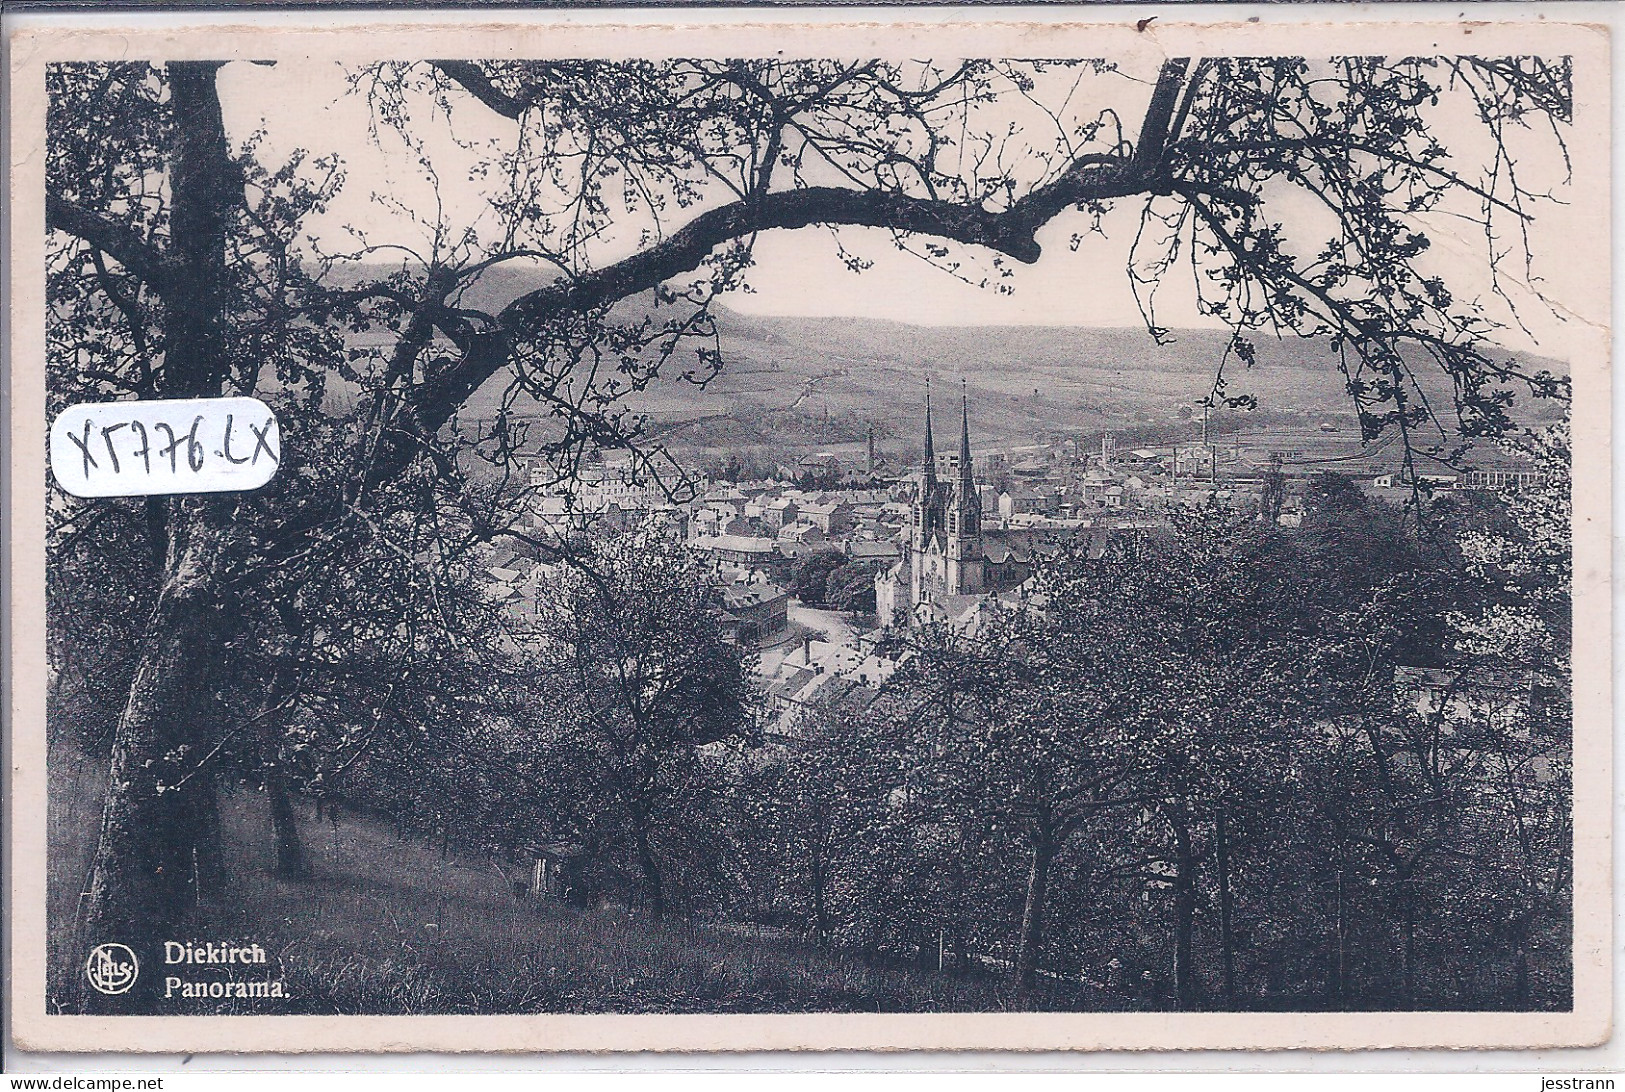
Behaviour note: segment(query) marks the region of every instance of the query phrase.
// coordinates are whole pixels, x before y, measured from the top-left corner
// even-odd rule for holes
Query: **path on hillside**
[[[850,375],[850,367],[843,364],[829,371],[821,373],[803,380],[801,391],[786,409],[790,411],[796,410],[802,403],[814,395],[817,384],[823,381]]]

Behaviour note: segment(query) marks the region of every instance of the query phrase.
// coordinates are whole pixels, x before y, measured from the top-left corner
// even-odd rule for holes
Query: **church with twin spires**
[[[958,457],[949,461],[949,473],[939,477],[928,382],[926,396],[923,459],[913,504],[907,549],[897,565],[876,575],[876,601],[878,620],[884,625],[933,620],[951,621],[985,595],[1016,586],[1030,574],[1030,558],[997,540],[990,547],[982,525],[982,506],[975,479],[968,424],[968,393],[963,395]]]

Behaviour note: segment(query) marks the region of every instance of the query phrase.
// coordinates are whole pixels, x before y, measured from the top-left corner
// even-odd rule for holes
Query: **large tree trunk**
[[[1330,941],[1328,987],[1328,993],[1333,1003],[1342,1008],[1346,998],[1346,910],[1344,900],[1343,870],[1339,868],[1336,875],[1335,888],[1335,898],[1334,933]]]
[[[195,783],[197,828],[193,843],[193,886],[198,902],[214,900],[221,894],[225,880],[225,857],[218,800],[218,787],[212,769],[204,768],[191,776]]]
[[[83,920],[83,948],[114,941],[132,947],[143,967],[157,968],[162,941],[176,937],[176,928],[200,896],[214,890],[220,857],[212,766],[199,766],[220,728],[213,696],[216,674],[211,668],[222,639],[220,603],[211,588],[216,534],[184,517],[173,521],[170,570],[115,738],[108,789]],[[86,991],[87,1011],[140,1011],[150,1008],[160,976],[142,973],[132,991],[112,996]]]
[[[1527,912],[1520,912],[1514,919],[1510,936],[1514,953],[1512,972],[1511,1002],[1516,1011],[1525,1011],[1529,1009],[1530,991],[1529,943],[1533,917]],[[1411,930],[1414,934],[1414,923]]]
[[[81,983],[83,1009],[92,1012],[151,1012],[157,1004],[162,941],[175,938],[193,904],[217,885],[221,856],[210,753],[222,730],[215,694],[222,680],[217,669],[235,610],[221,579],[233,503],[228,496],[171,499],[161,588],[112,750],[110,778],[82,926],[81,959],[96,945],[117,941],[135,950],[143,972],[125,994],[105,995]],[[225,259],[227,211],[241,200],[241,173],[231,164],[215,84],[216,62],[176,62],[166,68],[174,130],[169,162],[170,242],[160,294],[164,305],[164,397],[178,398],[219,395],[227,360],[221,301],[229,283]]]
[[[1187,1011],[1195,1007],[1198,991],[1194,965],[1194,926],[1196,899],[1196,864],[1188,827],[1181,813],[1169,816],[1175,837],[1174,928],[1175,937],[1174,974],[1178,1008]]]
[[[1404,928],[1405,932],[1404,945],[1405,946],[1403,975],[1404,1001],[1407,1008],[1414,1008],[1416,1001],[1416,933],[1414,909],[1408,902],[1405,908]]]
[[[1019,985],[1027,989],[1034,985],[1043,935],[1043,915],[1050,868],[1054,853],[1054,847],[1049,837],[1041,836],[1033,839],[1026,899],[1017,957],[1016,974]]]
[[[274,845],[275,860],[274,871],[281,878],[298,881],[311,876],[310,859],[305,847],[288,785],[289,781],[282,756],[287,710],[298,690],[299,678],[296,670],[284,666],[276,672],[269,690],[265,707],[257,717],[262,785],[265,792]],[[301,624],[290,603],[277,604],[284,624],[291,633]],[[315,820],[320,823],[322,816],[321,801],[317,799]]]
[[[276,873],[283,878],[297,880],[308,878],[311,871],[282,769],[273,759],[266,768],[264,781],[276,848]]]
[[[659,919],[665,917],[666,907],[661,873],[648,839],[647,825],[640,822],[637,827],[635,838],[638,862],[642,877],[642,886],[645,907],[652,917]]]
[[[811,881],[813,909],[813,921],[816,940],[819,947],[827,946],[830,934],[826,893],[827,885],[827,872],[823,852],[820,848],[814,848],[811,855]]]
[[[1215,818],[1215,861],[1218,873],[1220,922],[1223,986],[1227,1006],[1234,1009],[1236,1004],[1235,975],[1235,948],[1233,926],[1233,899],[1231,885],[1228,832],[1225,816],[1222,811]]]

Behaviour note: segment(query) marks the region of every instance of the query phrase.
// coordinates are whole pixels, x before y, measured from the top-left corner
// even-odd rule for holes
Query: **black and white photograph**
[[[369,42],[162,34],[68,55],[13,41],[14,109],[39,108],[31,166],[37,224],[13,212],[12,317],[38,356],[11,355],[13,466],[8,535],[35,577],[14,581],[10,681],[37,709],[14,829],[41,945],[17,959],[19,1025],[60,1048],[57,1017],[204,1017],[222,1037],[260,1017],[1034,1015],[1035,1042],[1082,1043],[1141,1017],[1252,1018],[1278,1036],[1376,1026],[1419,1045],[1572,1043],[1606,1034],[1608,976],[1607,41],[1562,25],[1333,37],[1266,27],[1255,41],[1130,23],[1103,31],[896,27],[838,35],[604,27],[555,37],[420,33],[392,54]],[[1501,1020],[1447,1035],[1428,1013]]]

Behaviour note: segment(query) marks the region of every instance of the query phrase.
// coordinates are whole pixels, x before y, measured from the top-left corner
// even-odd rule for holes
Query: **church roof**
[[[984,550],[984,555],[987,561],[996,565],[1002,565],[1013,561],[1017,563],[1024,563],[1030,560],[1030,555],[1023,551],[1019,551],[1001,543],[994,542],[987,545]]]
[[[726,608],[730,611],[736,611],[775,601],[786,597],[787,593],[774,584],[727,585],[720,589]]]
[[[747,553],[767,554],[774,552],[775,540],[764,537],[723,534],[708,540],[697,539],[694,544],[699,547]]]
[[[847,545],[847,554],[855,559],[869,560],[873,559],[896,558],[901,554],[900,545],[894,541],[874,541],[850,540]]]

